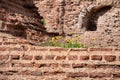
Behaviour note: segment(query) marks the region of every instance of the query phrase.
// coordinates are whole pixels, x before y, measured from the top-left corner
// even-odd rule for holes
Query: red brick
[[[89,60],[89,56],[85,55],[87,56],[80,56],[80,60]]]
[[[57,55],[56,60],[65,60],[66,58],[66,56],[58,56]]]
[[[58,67],[58,63],[51,63],[50,66],[54,68],[54,67]]]
[[[114,49],[110,48],[90,48],[90,51],[112,51]]]
[[[10,65],[6,63],[2,63],[1,65],[0,63],[0,68],[9,67]]]
[[[71,49],[71,51],[87,51],[87,48],[79,48],[77,49]]]
[[[35,63],[34,65],[35,67],[40,68],[41,67],[40,63]]]
[[[39,68],[44,67],[50,67],[52,65],[48,63],[35,63],[34,66]]]
[[[12,67],[20,67],[22,65],[19,63],[11,63]]]
[[[73,77],[71,78],[80,77],[88,77],[88,74],[85,72],[69,72],[68,74],[67,72],[67,77]]]
[[[24,60],[32,60],[33,56],[31,55],[23,55],[22,58]]]
[[[35,65],[32,63],[21,63],[21,67],[33,67]]]
[[[29,49],[29,47],[27,46],[21,46],[23,50],[24,51],[28,51]]]
[[[120,78],[120,72],[115,72],[117,73],[113,73],[113,78]]]
[[[56,55],[47,55],[46,57],[45,55],[45,60],[54,60],[55,56]]]
[[[0,42],[0,44],[1,46],[3,42]]]
[[[15,42],[4,42],[4,45],[16,44],[18,43]]]
[[[20,48],[16,47],[12,47],[14,48],[9,48],[10,51],[22,51],[22,48],[18,47]]]
[[[50,49],[50,51],[59,51],[59,52],[63,51],[67,51],[69,49],[59,48],[52,48],[54,49]]]
[[[107,77],[111,77],[111,74],[109,73],[105,73],[101,72],[97,73],[98,72],[91,72],[93,73],[89,73],[90,78],[100,78]]]
[[[111,62],[115,61],[116,60],[116,56],[114,55],[105,55],[104,57],[106,61]]]
[[[120,60],[120,55],[119,57],[119,62]]]
[[[23,75],[27,75],[36,76],[42,76],[42,72],[40,71],[34,71],[24,70],[26,71],[21,71],[22,76]]]
[[[10,70],[8,71],[3,71],[3,75],[14,75],[19,74],[19,72],[15,70]]]
[[[9,48],[6,47],[0,47],[0,51],[5,51]]]
[[[78,56],[76,55],[69,55],[68,58],[68,60],[77,60],[78,58]]]
[[[10,56],[4,55],[1,54],[0,56],[0,60],[8,59],[9,57]]]
[[[59,65],[61,65],[61,67],[66,68],[70,68],[71,66],[71,64],[67,64],[66,62],[66,64],[64,63]]]
[[[42,60],[44,58],[41,56],[35,56],[35,58],[34,56],[35,60]]]
[[[72,67],[75,68],[83,68],[87,66],[88,65],[84,63],[81,63],[77,64],[72,64]]]
[[[11,55],[11,59],[14,60],[19,60],[20,59],[20,55]]]
[[[33,51],[47,51],[48,49],[47,48],[43,48],[31,47],[30,50]]]
[[[53,71],[51,72],[48,71],[44,72],[44,75],[48,76],[49,75],[53,76],[54,75],[65,75],[65,72],[61,71]]]
[[[116,48],[115,51],[120,51],[120,48]]]
[[[38,71],[31,71],[31,74],[29,75],[36,76],[42,76],[44,74],[42,72],[37,70]]]
[[[91,60],[102,60],[102,56],[100,55],[92,55],[91,58]]]

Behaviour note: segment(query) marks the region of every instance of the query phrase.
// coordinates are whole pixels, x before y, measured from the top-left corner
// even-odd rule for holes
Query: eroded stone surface
[[[119,42],[118,41],[120,40],[119,36],[120,26],[120,1],[118,0],[29,0],[31,1],[25,0],[21,0],[17,1],[11,0],[1,0],[0,3],[0,31],[5,32],[9,32],[15,36],[23,36],[30,40],[34,40],[39,42],[46,39],[46,36],[51,35],[48,33],[57,34],[63,34],[67,36],[72,35],[80,35],[81,37],[81,42],[85,44],[87,46],[93,46],[93,45],[98,47],[116,46],[120,46]],[[43,25],[39,22],[42,18],[45,22],[45,25]],[[93,40],[94,37],[94,42]]]
[[[118,0],[59,0],[51,0],[53,1],[45,0],[37,0],[36,3],[37,8],[38,6],[39,12],[45,18],[47,25],[45,26],[48,32],[55,32],[59,33],[63,32],[66,35],[70,35],[74,33],[76,34],[74,35],[78,35],[82,36],[82,40],[80,40],[88,46],[91,46],[95,44],[97,46],[115,46],[115,45],[119,46],[119,44],[120,43],[116,42],[120,40],[118,36],[119,35],[120,19],[120,1]],[[92,41],[92,38],[96,38],[97,40]],[[85,36],[89,36],[89,38],[87,37]],[[60,23],[57,23],[58,22]]]

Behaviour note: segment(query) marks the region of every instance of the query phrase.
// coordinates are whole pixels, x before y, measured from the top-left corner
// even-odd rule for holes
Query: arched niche
[[[88,16],[88,21],[86,26],[86,30],[89,31],[96,31],[97,30],[97,26],[99,17],[103,15],[107,12],[113,7],[111,6],[101,6],[103,7],[95,8],[92,10],[91,11]]]
[[[99,17],[103,15],[109,11],[112,7],[111,5],[106,5],[98,6],[92,5],[88,7],[84,9],[83,8],[83,12],[82,10],[79,15],[79,19],[78,24],[81,31],[96,31],[97,30],[97,26]]]

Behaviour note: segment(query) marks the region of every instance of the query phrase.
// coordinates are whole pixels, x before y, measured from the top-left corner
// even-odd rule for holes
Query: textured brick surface
[[[17,80],[21,79],[30,80],[62,80],[88,80],[98,80],[119,80],[120,78],[120,69],[119,71],[120,66],[119,53],[119,49],[111,48],[94,48],[94,51],[86,48],[86,50],[84,49],[67,49],[47,47],[48,48],[43,47],[33,46],[28,45],[28,51],[19,51],[17,48],[21,48],[21,46],[18,47],[14,46],[14,50],[10,51],[8,56],[8,51],[6,51],[0,50],[0,79],[5,80]],[[63,52],[65,53],[60,53]]]

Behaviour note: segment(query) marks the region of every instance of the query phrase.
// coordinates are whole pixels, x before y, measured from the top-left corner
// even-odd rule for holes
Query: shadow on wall
[[[28,29],[35,30],[41,32],[45,32],[45,29],[40,20],[44,18],[43,17],[39,15],[38,10],[38,9],[34,4],[33,0],[0,0],[0,17],[1,16],[3,16],[5,16],[1,18],[1,17],[0,18],[0,19],[2,22],[0,28],[0,32],[6,33],[8,34],[12,34],[14,36],[26,38],[26,34],[27,36],[26,31]],[[8,26],[5,25],[9,20],[9,24],[6,25]],[[5,12],[1,12],[2,8]],[[20,14],[18,15],[16,17],[16,14]],[[11,17],[11,18],[8,19],[8,17]],[[4,20],[1,19],[4,18]],[[22,22],[21,20],[22,18]],[[9,16],[8,15],[9,13]]]
[[[97,29],[97,25],[99,17],[103,15],[107,12],[113,7],[111,6],[104,6],[100,8],[95,10],[93,9],[90,14],[88,18],[88,24],[86,28],[87,28],[87,31],[96,31]]]

